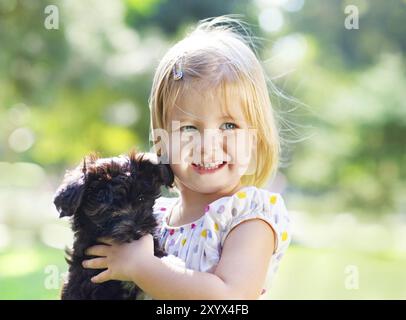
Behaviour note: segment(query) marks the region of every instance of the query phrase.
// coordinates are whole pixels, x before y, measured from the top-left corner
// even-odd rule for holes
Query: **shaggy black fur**
[[[159,248],[158,241],[154,234],[157,223],[152,213],[152,208],[156,199],[160,196],[160,186],[172,186],[174,177],[169,165],[152,162],[144,154],[133,151],[126,156],[110,158],[99,158],[94,153],[84,158],[83,164],[66,173],[63,182],[55,194],[54,203],[61,217],[71,216],[72,229],[74,233],[73,251],[68,252],[69,274],[68,281],[63,288],[61,298],[66,299],[134,299],[141,290],[133,283],[114,281],[109,281],[99,284],[92,283],[89,279],[104,270],[86,269],[82,267],[82,261],[93,257],[85,255],[84,251],[91,246],[98,244],[97,238],[108,237],[119,243],[130,242],[150,233],[154,235],[155,255],[161,257],[166,254]]]

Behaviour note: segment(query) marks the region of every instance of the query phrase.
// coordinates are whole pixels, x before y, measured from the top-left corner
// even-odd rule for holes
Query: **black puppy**
[[[119,243],[131,242],[147,234],[154,234],[157,223],[152,213],[152,209],[156,198],[160,197],[160,186],[172,186],[174,177],[169,165],[150,160],[146,154],[131,151],[128,156],[122,156],[111,158],[99,158],[94,153],[84,158],[83,164],[66,173],[63,182],[55,194],[54,203],[61,217],[72,216],[72,229],[74,233],[74,242],[72,251],[68,253],[69,272],[68,281],[62,289],[61,299],[135,299],[140,290],[134,283],[115,281],[109,281],[99,284],[92,283],[89,279],[104,270],[83,269],[82,261],[93,257],[86,256],[84,251],[91,246],[98,244],[97,238],[108,237]],[[157,238],[154,236],[155,255],[162,258],[165,254],[159,247]]]

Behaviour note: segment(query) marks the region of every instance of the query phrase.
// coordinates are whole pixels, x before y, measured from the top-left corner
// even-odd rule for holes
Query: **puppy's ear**
[[[160,184],[165,186],[172,187],[174,180],[174,176],[169,164],[164,163],[160,162],[156,154],[152,153],[137,153],[133,151],[129,154],[132,172],[136,177],[139,171],[143,172],[143,174],[147,174],[151,178],[155,178],[155,181]]]
[[[163,183],[162,184],[168,187],[172,187],[174,182],[174,175],[172,169],[171,169],[169,164],[165,164],[159,163],[157,166],[157,172],[159,180]]]
[[[71,216],[76,213],[81,203],[85,187],[86,160],[84,160],[82,165],[79,166],[75,169],[66,173],[63,182],[55,194],[53,202],[57,209],[60,215],[60,218],[67,216]]]

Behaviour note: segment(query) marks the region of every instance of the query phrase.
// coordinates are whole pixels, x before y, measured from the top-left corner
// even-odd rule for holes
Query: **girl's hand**
[[[91,278],[92,283],[101,283],[109,280],[132,281],[134,282],[138,275],[142,274],[154,256],[154,246],[152,234],[148,234],[137,240],[130,243],[120,244],[115,243],[110,239],[103,238],[98,240],[107,245],[96,245],[89,248],[85,251],[86,255],[98,256],[99,257],[83,261],[82,267],[92,269],[108,269]]]

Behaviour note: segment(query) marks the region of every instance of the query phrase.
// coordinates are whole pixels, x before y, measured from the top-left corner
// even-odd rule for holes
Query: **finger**
[[[90,247],[84,251],[86,255],[101,256],[107,256],[109,249],[110,249],[109,246],[103,245],[96,245],[94,246]]]
[[[92,269],[103,269],[107,268],[107,259],[103,257],[104,258],[95,258],[93,259],[85,260],[82,262],[82,266],[85,268]]]
[[[101,283],[112,279],[110,279],[110,274],[109,270],[106,270],[91,278],[91,281],[94,283]]]
[[[109,245],[113,245],[114,241],[110,238],[104,237],[100,237],[102,238],[98,238],[97,240],[102,243]]]

